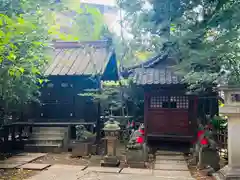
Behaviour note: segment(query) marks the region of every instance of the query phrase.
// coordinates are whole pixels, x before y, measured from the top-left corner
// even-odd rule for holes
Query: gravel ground
[[[38,172],[36,171],[24,170],[20,169],[6,170],[4,170],[0,169],[0,180],[24,180],[24,179],[32,176],[36,174]]]

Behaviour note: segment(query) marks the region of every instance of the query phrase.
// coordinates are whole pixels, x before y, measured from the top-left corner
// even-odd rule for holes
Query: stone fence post
[[[224,115],[228,117],[228,165],[223,168],[219,171],[219,175],[220,174],[222,179],[227,180],[235,180],[240,179],[240,85],[239,87],[233,86],[226,86],[220,88],[224,93],[224,98],[225,104],[224,106],[219,108],[219,112]]]

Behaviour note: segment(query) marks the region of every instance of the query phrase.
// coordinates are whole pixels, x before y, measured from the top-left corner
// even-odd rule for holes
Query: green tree
[[[5,113],[25,104],[32,101],[38,101],[39,88],[45,80],[43,74],[45,67],[49,61],[48,51],[52,49],[51,41],[57,37],[63,40],[82,40],[82,37],[86,37],[84,34],[81,38],[82,33],[78,30],[78,34],[71,33],[67,34],[62,33],[60,28],[61,24],[56,21],[56,14],[66,9],[69,10],[68,4],[56,4],[55,1],[42,1],[8,0],[0,0],[0,66],[1,64],[0,73],[0,89],[1,105],[4,109]],[[100,25],[96,23],[93,27],[97,27],[93,33],[92,37],[96,39],[100,36],[99,29]],[[93,10],[88,10],[88,13],[93,15],[97,20],[98,14]],[[80,16],[83,12],[79,6],[79,10],[76,14]],[[83,25],[78,20],[79,26]]]
[[[175,54],[178,61],[176,68],[179,74],[183,75],[185,82],[187,82],[192,90],[200,89],[204,89],[211,86],[215,83],[219,83],[219,80],[225,76],[232,82],[239,81],[239,45],[240,3],[236,0],[205,0],[201,1],[179,0],[151,0],[147,1],[141,0],[135,0],[131,1],[123,0],[119,0],[119,5],[125,12],[125,16],[123,20],[125,27],[133,36],[132,41],[138,45],[137,47],[143,51],[148,51],[158,53],[164,50],[163,46],[167,41],[170,46],[177,54]],[[132,52],[136,52],[135,48]]]
[[[1,106],[7,111],[15,105],[26,103],[31,100],[36,100],[39,85],[43,82],[41,74],[43,68],[47,62],[46,49],[50,46],[51,36],[43,9],[41,6],[30,4],[34,1],[27,3],[24,1],[12,1],[1,1],[0,28],[0,61],[1,65],[0,72],[1,76],[0,81]]]
[[[240,78],[239,73],[240,64],[239,52],[239,33],[240,17],[239,19],[240,11],[240,3],[237,1],[228,0],[224,1],[220,0],[214,1],[204,1],[204,3],[199,2],[196,7],[186,11],[186,15],[175,21],[176,29],[173,30],[172,35],[172,41],[177,43],[180,54],[181,60],[177,68],[180,69],[179,73],[185,76],[185,81],[189,83],[192,90],[203,90],[207,88],[219,83],[222,80],[227,81],[234,84],[239,83]],[[180,26],[184,21],[184,25]],[[195,9],[199,7],[198,11]]]
[[[79,41],[89,41],[100,40],[102,35],[102,31],[104,28],[104,23],[103,16],[100,11],[96,8],[89,7],[86,5],[82,5],[81,7],[81,3],[70,0],[64,0],[59,6],[61,7],[61,11],[55,11],[54,14],[54,20],[53,25],[52,27],[54,31],[58,33],[56,37],[58,39],[66,40]]]

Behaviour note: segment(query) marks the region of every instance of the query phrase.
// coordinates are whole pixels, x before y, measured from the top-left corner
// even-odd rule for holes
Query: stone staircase
[[[196,180],[191,176],[186,160],[185,162],[184,154],[183,152],[179,152],[163,150],[160,150],[155,153],[156,158],[154,166],[154,174],[159,177],[162,177],[162,179],[170,179],[175,180],[173,179],[180,180]]]
[[[29,138],[29,139],[25,145],[25,151],[32,152],[62,152],[64,149],[65,142],[67,138],[67,128],[65,127],[33,127],[33,130],[31,135]]]

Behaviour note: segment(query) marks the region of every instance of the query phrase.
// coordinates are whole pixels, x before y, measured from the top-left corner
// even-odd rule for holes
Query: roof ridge
[[[138,68],[150,68],[156,64],[165,60],[169,54],[169,51],[162,51],[164,52],[157,54],[159,55],[156,55],[148,60],[139,64],[125,69],[125,71],[131,71]]]
[[[96,41],[54,41],[53,43],[53,47],[56,49],[78,48],[83,48],[87,46],[90,46],[96,48],[105,48],[110,47],[111,43],[111,41],[109,40],[98,40]]]

